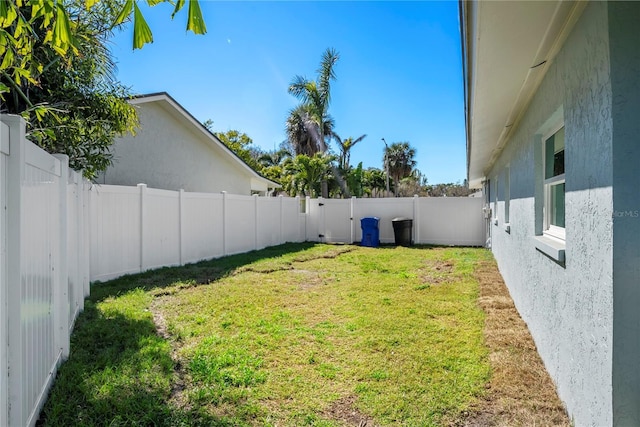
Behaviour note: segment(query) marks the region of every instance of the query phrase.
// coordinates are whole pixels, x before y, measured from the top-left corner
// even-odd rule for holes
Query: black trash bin
[[[362,236],[361,245],[369,247],[379,247],[379,217],[365,217],[361,219]]]
[[[412,242],[412,219],[403,217],[393,218],[392,223],[394,231],[395,244],[402,246],[411,246]]]

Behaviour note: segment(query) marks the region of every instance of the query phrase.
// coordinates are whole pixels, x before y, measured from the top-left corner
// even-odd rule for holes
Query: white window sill
[[[508,233],[510,233],[510,223],[507,223],[503,224],[504,231]]]
[[[554,260],[560,263],[565,263],[565,249],[566,245],[564,241],[547,236],[543,235],[533,237],[535,248],[540,251]]]

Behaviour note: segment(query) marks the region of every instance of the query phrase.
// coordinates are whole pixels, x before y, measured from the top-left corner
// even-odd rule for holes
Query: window
[[[505,169],[504,190],[504,223],[510,223],[509,215],[510,205],[510,168],[508,165]]]
[[[544,234],[549,235],[564,240],[565,238],[565,165],[564,161],[565,145],[565,136],[564,125],[549,136],[543,140],[544,148],[543,168],[544,174],[544,206],[543,210],[544,220]]]
[[[495,225],[499,224],[498,223],[498,192],[499,188],[498,187],[498,177],[496,176],[494,180],[494,194],[493,215],[493,220]]]

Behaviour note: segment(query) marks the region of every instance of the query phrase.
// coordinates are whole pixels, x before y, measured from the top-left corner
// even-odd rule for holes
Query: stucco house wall
[[[552,63],[526,111],[487,176],[486,188],[493,212],[490,228],[492,250],[518,310],[528,326],[547,369],[557,385],[559,394],[576,426],[640,425],[640,230],[639,205],[640,127],[638,117],[640,109],[640,52],[638,47],[640,14],[640,4],[589,2]],[[566,188],[565,211],[565,261],[559,262],[536,248],[535,236],[542,235],[543,186],[542,181],[543,136],[555,125],[563,122],[565,127],[565,170]],[[505,221],[507,203],[509,207],[509,223]]]
[[[194,123],[187,113],[171,98],[162,94],[154,97],[149,103],[144,97],[132,101],[138,111],[140,126],[135,135],[127,135],[116,140],[112,148],[114,154],[113,163],[98,179],[99,183],[130,186],[145,183],[148,187],[172,190],[184,190],[190,192],[218,192],[225,191],[231,194],[250,195],[252,190],[265,192],[276,185],[253,171],[198,123]]]
[[[613,353],[613,397],[614,425],[640,425],[640,134],[640,32],[640,4],[636,2],[616,2],[609,4],[610,63],[612,94],[613,146],[612,158],[613,182],[613,300],[614,304]]]

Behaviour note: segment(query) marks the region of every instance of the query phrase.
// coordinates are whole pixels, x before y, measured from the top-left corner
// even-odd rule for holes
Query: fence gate
[[[320,241],[328,243],[351,243],[354,241],[353,230],[353,208],[352,199],[328,199],[318,198],[319,214],[318,228]]]

